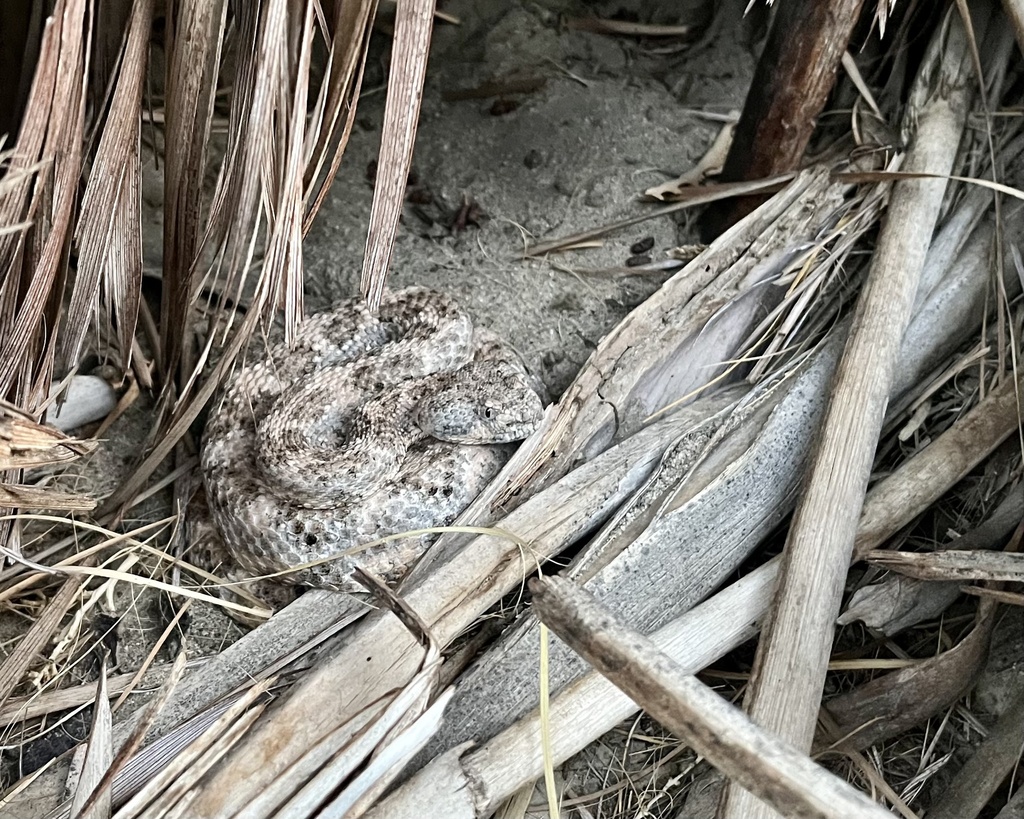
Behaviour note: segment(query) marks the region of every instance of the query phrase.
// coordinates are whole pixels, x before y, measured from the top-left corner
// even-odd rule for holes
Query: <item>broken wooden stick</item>
[[[749,718],[681,668],[647,638],[622,623],[591,596],[569,580],[558,578],[535,579],[530,582],[535,610],[542,621],[648,713],[683,739],[734,781],[787,816],[821,819],[853,819],[890,816],[889,812],[844,781],[826,771],[801,752],[755,725]]]

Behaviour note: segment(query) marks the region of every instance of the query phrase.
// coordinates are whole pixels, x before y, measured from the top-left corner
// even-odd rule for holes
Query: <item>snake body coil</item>
[[[427,537],[411,537],[360,550],[359,546],[386,535],[451,523],[498,471],[509,455],[507,443],[527,437],[539,423],[543,407],[517,357],[488,334],[474,329],[468,316],[448,297],[420,287],[387,294],[376,317],[355,299],[305,321],[291,345],[273,345],[263,360],[240,366],[215,403],[206,426],[201,464],[212,514],[234,559],[250,573],[269,574],[335,555],[338,559],[288,575],[284,580],[343,590],[360,589],[349,577],[356,564],[390,581],[399,578],[430,544]]]

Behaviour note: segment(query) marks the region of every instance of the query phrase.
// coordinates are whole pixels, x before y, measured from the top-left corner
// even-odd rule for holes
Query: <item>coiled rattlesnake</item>
[[[384,535],[451,523],[492,478],[508,457],[507,443],[527,437],[538,425],[543,408],[517,357],[478,329],[450,298],[420,287],[388,293],[375,317],[356,299],[304,322],[291,346],[273,345],[264,360],[240,366],[213,407],[203,436],[202,471],[213,516],[233,557],[245,570],[263,575],[348,551]],[[430,542],[421,536],[380,545],[286,576],[285,580],[345,590],[360,589],[349,577],[355,564],[391,581],[403,574]]]

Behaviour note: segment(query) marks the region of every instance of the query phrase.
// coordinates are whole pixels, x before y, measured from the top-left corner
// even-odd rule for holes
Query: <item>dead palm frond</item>
[[[105,503],[100,513],[111,513],[133,497],[188,430],[260,323],[270,321],[278,309],[284,307],[285,333],[289,337],[302,314],[302,236],[312,212],[306,209],[313,189],[317,191],[316,208],[333,171],[320,175],[328,156],[335,171],[351,126],[372,7],[363,5],[356,17],[338,12],[337,29],[329,43],[330,65],[345,65],[346,79],[334,72],[332,90],[310,93],[310,62],[315,37],[328,34],[312,0],[304,4],[301,14],[282,0],[242,6],[232,28],[237,63],[224,159],[204,220],[204,177],[219,57],[227,27],[226,4],[182,3],[171,29],[166,107],[167,147],[164,236],[164,274],[160,332],[165,383],[154,446],[130,478]],[[215,346],[225,339],[212,325],[202,350],[187,349],[197,301],[205,289],[218,294],[218,304],[236,314],[241,304],[249,305],[243,318],[235,324],[214,370],[200,378]],[[263,257],[255,282],[250,280],[259,254]],[[340,134],[336,131],[346,111]]]
[[[90,172],[77,225],[78,264],[66,315],[67,325],[60,341],[61,360],[70,368],[79,360],[89,323],[95,310],[102,304],[118,332],[119,363],[127,371],[132,350],[141,294],[142,272],[140,131],[142,95],[147,64],[149,34],[152,24],[153,0],[138,0],[133,3],[125,47],[115,84],[113,97]]]
[[[13,145],[9,167],[15,176],[0,192],[0,224],[30,223],[30,228],[0,236],[0,395],[31,412],[47,398],[53,365],[63,285],[66,278],[74,212],[82,166],[84,127],[84,80],[88,46],[85,0],[59,0],[46,29],[20,130]],[[80,328],[65,326],[65,330],[74,335]]]

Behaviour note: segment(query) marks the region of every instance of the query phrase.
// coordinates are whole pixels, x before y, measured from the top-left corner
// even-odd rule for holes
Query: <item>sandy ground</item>
[[[437,26],[414,160],[410,198],[433,201],[407,205],[395,250],[391,282],[395,285],[422,284],[451,292],[482,322],[512,341],[555,395],[564,389],[600,338],[661,282],[637,277],[607,278],[573,274],[565,268],[599,268],[624,264],[635,241],[653,236],[653,258],[679,243],[693,240],[690,232],[665,217],[608,237],[601,247],[561,255],[556,262],[521,260],[525,243],[610,222],[640,211],[637,194],[691,166],[705,150],[719,127],[698,112],[724,113],[741,105],[754,57],[733,40],[721,40],[693,60],[684,52],[661,56],[650,50],[667,43],[644,42],[558,29],[558,9],[532,4],[506,6],[485,20],[476,4],[462,1],[444,8],[464,20],[461,26]],[[309,308],[316,311],[356,292],[372,191],[366,177],[380,138],[382,69],[372,64],[354,134],[340,176],[305,245]],[[533,93],[452,102],[445,96],[484,84],[525,78],[543,80],[543,88]],[[467,196],[486,214],[480,225],[454,234],[446,225]],[[503,114],[491,112],[495,104],[515,109]]]

